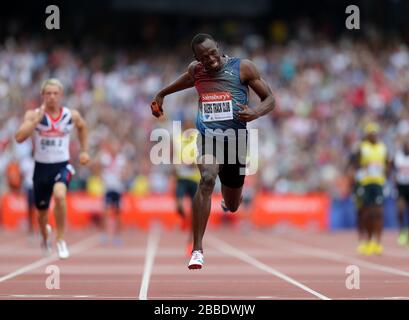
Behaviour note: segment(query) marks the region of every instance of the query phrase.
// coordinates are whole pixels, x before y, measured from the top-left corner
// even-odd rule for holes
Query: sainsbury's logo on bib
[[[231,96],[232,95],[228,92],[214,92],[210,93],[205,93],[201,94],[200,99],[201,102],[206,102],[223,101],[227,101],[232,99]]]
[[[233,111],[231,94],[228,92],[214,92],[212,93],[207,93],[201,94],[200,98],[202,105],[202,118],[203,122],[220,121],[233,120]]]

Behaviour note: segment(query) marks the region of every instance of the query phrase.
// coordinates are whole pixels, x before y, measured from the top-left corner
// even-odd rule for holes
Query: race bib
[[[383,166],[382,166],[378,164],[369,164],[367,168],[367,172],[368,176],[375,177],[381,177],[383,176],[384,170]]]
[[[64,149],[64,139],[60,138],[50,137],[46,137],[48,138],[41,138],[40,141],[40,147],[42,151],[49,152],[62,152]]]
[[[205,93],[200,96],[200,100],[202,104],[202,108],[203,122],[220,121],[233,120],[233,110],[231,94],[228,92],[214,92],[212,93]]]

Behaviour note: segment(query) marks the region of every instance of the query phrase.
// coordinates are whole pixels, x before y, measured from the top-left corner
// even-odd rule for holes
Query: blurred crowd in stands
[[[375,33],[370,37],[357,39],[347,38],[330,39],[315,34],[305,27],[294,37],[286,39],[284,25],[272,25],[275,42],[257,34],[249,34],[239,41],[229,42],[229,38],[220,40],[220,46],[226,55],[252,59],[272,89],[277,99],[277,107],[274,112],[249,124],[249,128],[257,128],[259,132],[259,149],[258,188],[267,191],[300,193],[326,191],[335,197],[343,197],[350,191],[345,176],[345,168],[353,147],[361,139],[363,126],[370,121],[377,121],[381,127],[381,138],[387,145],[391,155],[401,140],[409,137],[409,50],[405,43],[396,38],[386,42]],[[193,58],[188,41],[176,42],[173,47],[153,50],[146,48],[112,48],[93,42],[75,47],[69,43],[48,43],[38,38],[16,38],[9,37],[0,44],[0,191],[7,191],[7,166],[13,161],[19,163],[23,171],[26,163],[31,156],[30,142],[18,146],[12,138],[26,110],[40,106],[40,86],[43,80],[52,77],[60,79],[65,87],[64,105],[80,110],[89,125],[90,151],[93,161],[87,168],[78,165],[78,146],[74,138],[71,147],[72,161],[77,171],[71,186],[72,190],[86,190],[94,194],[102,194],[104,186],[104,156],[115,154],[121,155],[121,178],[126,189],[135,194],[162,193],[172,189],[171,165],[152,165],[149,156],[151,148],[150,135],[153,129],[163,127],[171,130],[173,121],[184,119],[195,119],[197,111],[197,97],[194,88],[166,97],[164,104],[165,118],[158,120],[151,115],[150,102],[156,92],[184,72]],[[258,101],[252,92],[249,107],[256,105]]]

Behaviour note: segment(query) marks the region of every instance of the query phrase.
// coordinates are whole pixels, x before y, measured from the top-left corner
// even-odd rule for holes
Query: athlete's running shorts
[[[200,160],[203,155],[210,154],[215,158],[220,165],[218,175],[222,185],[232,188],[239,188],[243,186],[245,177],[246,160],[247,152],[247,133],[244,139],[237,139],[231,140],[231,143],[225,140],[221,141],[213,137],[206,136],[202,134],[198,136],[197,140],[198,162],[200,165]]]
[[[404,199],[408,204],[409,202],[409,185],[407,185],[397,184],[398,195],[399,197]]]
[[[374,184],[369,184],[363,186],[364,193],[362,199],[364,207],[365,206],[372,206],[374,205],[379,206],[383,205],[384,200],[383,187],[382,185]]]
[[[117,209],[121,208],[120,207],[121,201],[121,193],[120,193],[117,191],[112,190],[108,190],[105,195],[105,205],[114,207]]]
[[[188,195],[192,200],[195,195],[197,188],[198,184],[195,182],[191,180],[185,179],[177,179],[176,192],[176,198],[182,198],[186,195]]]
[[[71,164],[69,162],[53,163],[42,163],[36,162],[35,165],[33,179],[33,185],[34,199],[35,205],[38,210],[44,210],[48,209],[53,191],[54,184],[58,182],[64,183],[68,189],[71,178],[75,171]]]

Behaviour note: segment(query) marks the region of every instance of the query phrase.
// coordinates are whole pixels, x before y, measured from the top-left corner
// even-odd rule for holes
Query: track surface
[[[316,232],[291,229],[255,230],[244,234],[228,226],[208,230],[205,236],[205,267],[201,270],[188,270],[185,252],[186,234],[178,231],[168,231],[155,228],[148,231],[130,230],[125,232],[123,246],[102,245],[96,231],[67,231],[67,240],[72,256],[63,262],[54,255],[44,259],[37,243],[28,246],[25,234],[7,231],[0,231],[0,299],[164,299],[225,300],[236,299],[240,300],[305,299],[409,299],[409,250],[396,245],[396,232],[388,231],[384,234],[385,253],[381,256],[362,257],[355,253],[356,237],[354,232]],[[347,289],[346,284],[347,277],[346,268],[351,265],[359,267],[359,289]],[[60,274],[59,289],[47,289],[46,282],[50,274],[45,272],[49,265],[58,266]]]

